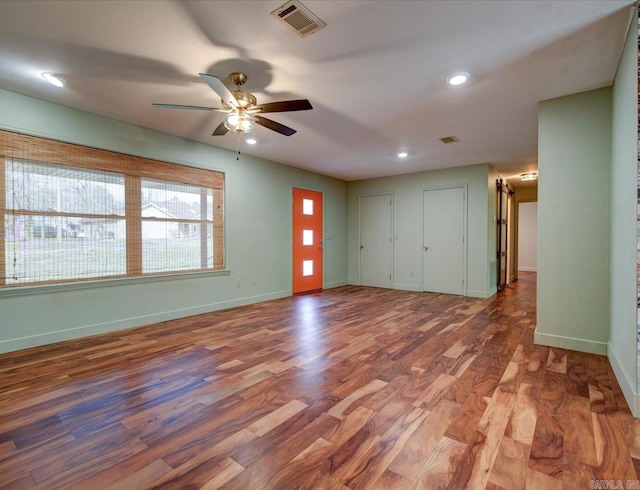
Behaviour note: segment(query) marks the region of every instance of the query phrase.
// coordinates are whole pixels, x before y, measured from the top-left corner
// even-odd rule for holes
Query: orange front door
[[[323,281],[323,197],[322,193],[297,188],[293,188],[293,294],[322,289]]]

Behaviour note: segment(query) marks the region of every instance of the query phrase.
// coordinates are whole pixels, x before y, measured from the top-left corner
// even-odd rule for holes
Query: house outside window
[[[9,287],[116,277],[132,277],[144,275],[224,269],[223,205],[224,174],[37,138],[0,130],[0,287]]]

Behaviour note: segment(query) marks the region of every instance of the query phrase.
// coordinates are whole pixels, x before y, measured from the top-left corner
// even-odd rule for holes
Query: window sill
[[[229,276],[232,271],[228,269],[222,270],[204,271],[150,275],[135,277],[128,277],[109,279],[102,279],[64,283],[30,286],[13,286],[4,288],[0,288],[0,298],[64,292],[71,291],[118,286],[147,283],[161,282],[175,280],[192,279],[216,276]]]

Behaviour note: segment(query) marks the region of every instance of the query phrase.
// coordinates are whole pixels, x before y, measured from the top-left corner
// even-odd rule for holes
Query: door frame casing
[[[289,264],[290,288],[289,293],[293,295],[293,222],[293,216],[294,212],[293,205],[294,201],[293,192],[293,188],[320,193],[322,196],[322,274],[322,289],[325,290],[326,278],[326,245],[325,234],[326,205],[325,192],[322,190],[290,184],[289,201],[289,240]]]
[[[388,196],[390,200],[390,256],[389,260],[390,274],[389,288],[393,290],[394,284],[394,213],[394,195],[393,191],[382,191],[384,192],[363,193],[358,195],[358,199],[357,218],[358,222],[357,229],[357,270],[358,284],[362,286],[361,257],[361,252],[360,248],[361,242],[361,199],[363,198],[381,196]]]
[[[424,272],[425,253],[423,248],[425,241],[425,202],[426,192],[432,191],[454,189],[463,189],[463,238],[464,242],[463,247],[463,296],[466,297],[468,289],[468,269],[467,265],[468,247],[468,184],[465,184],[422,188],[422,207],[421,211],[422,233],[422,242],[420,247],[421,259],[421,267],[420,292],[425,292],[424,287],[425,283]]]

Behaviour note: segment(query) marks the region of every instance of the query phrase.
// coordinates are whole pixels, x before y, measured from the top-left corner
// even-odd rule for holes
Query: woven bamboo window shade
[[[223,211],[224,174],[4,131],[0,131],[0,287],[8,287],[94,279],[224,269],[224,234]]]

